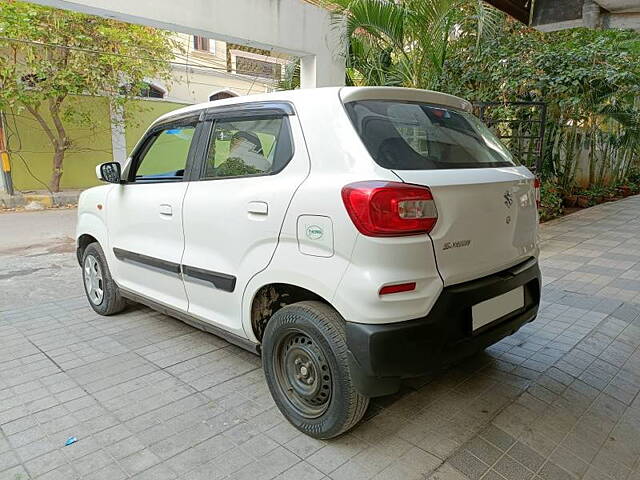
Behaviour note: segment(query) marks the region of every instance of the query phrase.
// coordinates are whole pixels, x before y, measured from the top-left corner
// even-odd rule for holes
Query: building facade
[[[240,95],[246,95],[273,91],[280,80],[284,67],[289,60],[286,56],[222,41],[188,34],[176,33],[174,37],[175,45],[175,55],[172,64],[172,80],[166,83],[150,79],[149,97],[182,103],[197,103]]]

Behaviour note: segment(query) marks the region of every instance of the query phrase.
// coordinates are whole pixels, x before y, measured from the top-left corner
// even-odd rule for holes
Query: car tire
[[[276,312],[267,324],[262,343],[262,362],[268,386],[278,408],[291,424],[304,433],[317,439],[327,439],[335,437],[349,430],[362,418],[369,404],[369,398],[358,392],[354,387],[348,365],[344,319],[330,306],[318,301],[304,301],[286,306]]]
[[[83,283],[86,295],[90,305],[96,313],[106,316],[115,314],[121,312],[126,306],[126,301],[121,295],[118,287],[113,280],[110,273],[104,253],[100,245],[96,242],[88,245],[85,249],[82,256],[82,267]]]

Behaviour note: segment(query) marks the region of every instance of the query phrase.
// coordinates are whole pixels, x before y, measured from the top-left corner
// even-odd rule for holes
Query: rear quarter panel
[[[407,319],[418,312],[424,313],[431,301],[425,299],[423,295],[405,296],[403,300],[413,305],[407,311],[397,314],[398,304],[380,302],[377,293],[380,284],[396,279],[415,278],[418,274],[422,278],[437,276],[433,261],[433,254],[428,236],[411,242],[401,238],[397,244],[412,244],[426,260],[417,263],[410,259],[413,249],[402,263],[412,272],[403,271],[392,258],[396,252],[390,242],[372,242],[357,231],[344,206],[341,195],[343,186],[357,181],[372,180],[400,181],[394,173],[377,165],[371,158],[354,129],[341,102],[336,89],[319,89],[317,94],[296,98],[295,106],[305,137],[304,145],[296,145],[296,148],[307,148],[310,161],[310,174],[295,193],[286,216],[275,253],[268,267],[253,277],[246,288],[243,303],[243,325],[248,336],[252,338],[251,321],[251,304],[256,293],[262,286],[272,283],[288,283],[308,289],[331,303],[346,320],[368,322],[387,322],[396,319]],[[327,216],[331,218],[334,250],[332,256],[317,256],[300,253],[296,222],[301,215]],[[351,265],[356,244],[361,245],[358,265]],[[428,289],[425,282],[423,292]]]

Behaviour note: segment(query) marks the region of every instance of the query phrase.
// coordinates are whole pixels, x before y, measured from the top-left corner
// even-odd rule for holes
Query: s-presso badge
[[[471,240],[460,240],[462,241],[446,242],[444,245],[442,250],[446,250],[454,248],[461,248],[470,246]]]

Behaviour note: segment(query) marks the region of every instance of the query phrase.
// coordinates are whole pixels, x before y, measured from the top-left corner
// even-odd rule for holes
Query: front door
[[[244,336],[241,319],[242,296],[246,285],[253,275],[266,268],[276,248],[283,220],[296,189],[309,173],[309,162],[297,117],[286,112],[257,112],[253,114],[245,107],[241,112],[219,114],[209,121],[213,124],[207,153],[204,157],[199,180],[191,182],[184,204],[184,226],[186,245],[182,263],[184,281],[189,303],[189,312],[205,321],[224,328],[238,335]]]
[[[187,298],[180,272],[180,263],[184,248],[184,236],[182,226],[182,207],[188,184],[186,180],[195,150],[194,138],[198,121],[192,118],[155,127],[147,136],[133,156],[124,184],[115,186],[109,194],[106,208],[109,228],[109,264],[115,280],[120,287],[142,295],[155,301],[182,310],[187,311]]]

